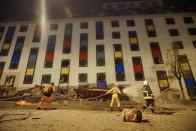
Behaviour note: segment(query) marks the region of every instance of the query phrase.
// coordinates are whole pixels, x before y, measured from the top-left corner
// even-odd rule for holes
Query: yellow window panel
[[[122,58],[122,52],[118,51],[116,52],[115,53],[115,58]]]
[[[169,87],[168,82],[167,80],[159,80],[160,87]]]
[[[148,25],[147,28],[148,31],[154,31],[155,29],[153,25]]]
[[[34,69],[27,69],[26,74],[27,75],[33,75]]]
[[[69,72],[69,68],[62,68],[61,70],[61,74],[68,74]]]
[[[4,43],[2,49],[9,49],[10,45],[9,43]]]
[[[190,70],[188,63],[185,63],[181,64],[181,67],[183,71]]]
[[[136,38],[130,38],[129,40],[130,44],[133,43],[133,44],[137,44],[138,43],[138,39]]]

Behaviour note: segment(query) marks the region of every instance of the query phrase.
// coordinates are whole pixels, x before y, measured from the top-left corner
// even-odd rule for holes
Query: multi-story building
[[[196,47],[196,17],[195,13],[171,13],[169,14],[137,15],[125,16],[105,17],[77,18],[53,20],[47,21],[43,32],[40,23],[32,21],[4,22],[0,23],[0,85],[10,84],[20,89],[26,89],[32,86],[50,82],[54,82],[56,86],[62,86],[70,88],[76,88],[80,85],[84,84],[88,84],[101,86],[105,84],[109,85],[117,82],[127,87],[126,92],[135,97],[142,95],[141,90],[144,80],[148,80],[155,95],[158,96],[162,90],[172,87],[180,90],[177,80],[170,79],[169,74],[170,69],[166,64],[166,56],[167,50],[171,48],[173,44],[177,45],[180,54],[180,58],[184,60],[180,65],[183,72],[183,79],[182,84],[187,98],[196,96],[196,85],[195,81],[196,73],[196,62],[194,59],[196,55],[195,51]]]

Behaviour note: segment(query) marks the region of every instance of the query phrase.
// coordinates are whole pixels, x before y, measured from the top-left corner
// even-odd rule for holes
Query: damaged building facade
[[[142,95],[141,90],[144,80],[148,80],[153,91],[156,97],[163,91],[168,88],[176,88],[180,90],[177,80],[170,79],[169,74],[170,69],[166,64],[166,51],[171,48],[173,44],[176,44],[179,50],[180,56],[184,61],[180,65],[183,72],[183,77],[182,82],[186,98],[192,97],[196,97],[196,86],[195,82],[196,68],[196,62],[194,59],[196,56],[196,17],[194,13],[170,13],[168,14],[153,14],[122,16],[109,16],[99,17],[77,18],[73,18],[54,20],[50,20],[42,27],[40,23],[32,21],[4,22],[0,22],[0,85],[13,85],[18,90],[27,89],[36,85],[53,82],[58,86],[71,89],[87,84],[101,88],[107,85],[118,83],[127,87],[125,91],[131,96],[137,97]]]

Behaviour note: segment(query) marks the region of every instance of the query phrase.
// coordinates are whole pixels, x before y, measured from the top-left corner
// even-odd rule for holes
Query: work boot
[[[113,107],[110,107],[110,111],[113,111]]]
[[[35,109],[40,110],[41,110],[41,107],[38,107]]]
[[[154,113],[154,108],[151,108],[151,112]]]

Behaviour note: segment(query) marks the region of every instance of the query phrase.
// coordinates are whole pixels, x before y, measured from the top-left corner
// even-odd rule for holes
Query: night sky
[[[22,19],[23,20],[36,20],[36,18],[40,17],[41,12],[40,7],[40,3],[39,5],[40,0],[0,0],[0,21],[9,19],[16,20]],[[50,19],[59,18],[63,18],[65,17],[64,13],[64,9],[65,5],[67,5],[73,10],[77,12],[82,12],[85,10],[93,10],[95,11],[101,8],[101,2],[105,1],[109,1],[107,0],[68,0],[65,2],[66,0],[45,0],[47,1],[46,5],[47,9],[47,17]],[[171,6],[179,8],[187,8],[189,7],[196,8],[196,4],[195,0],[164,0],[165,2],[166,7],[171,7]],[[116,0],[108,0],[111,1],[118,1]],[[119,0],[121,1],[123,0]]]

